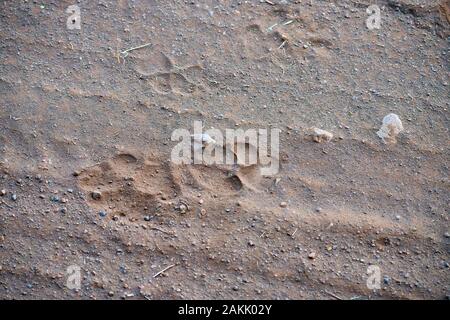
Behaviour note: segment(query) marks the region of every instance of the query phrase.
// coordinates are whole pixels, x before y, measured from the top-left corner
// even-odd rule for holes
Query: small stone
[[[450,233],[449,232],[445,232],[444,237],[446,238],[450,238]]]
[[[99,215],[102,217],[104,217],[108,214],[106,212],[102,210],[103,211],[99,211]]]
[[[58,196],[52,195],[50,198],[51,201],[54,202],[59,202],[60,200],[60,198]]]
[[[308,256],[309,259],[315,259],[316,257],[316,253],[315,252],[311,252]]]
[[[93,191],[91,194],[92,199],[96,200],[100,200],[102,195],[100,191]]]
[[[383,279],[384,284],[389,285],[391,281],[391,278],[388,276],[384,276]]]
[[[318,143],[328,142],[332,140],[333,136],[333,134],[327,131],[317,128],[313,127],[315,128],[310,129],[311,131],[312,140]]]
[[[398,134],[404,130],[403,127],[402,123],[398,115],[394,114],[395,113],[390,113],[383,118],[382,125],[379,131],[377,131],[377,135],[382,139],[384,143],[396,143],[396,138]]]
[[[231,289],[234,291],[238,291],[239,289],[239,287],[237,286],[235,286]]]
[[[314,210],[318,213],[322,212],[322,208],[320,207],[318,207]]]
[[[250,240],[249,239],[248,244],[250,247],[254,247],[256,245]]]
[[[144,216],[144,220],[146,221],[150,221],[151,220],[150,216]]]
[[[180,204],[179,207],[178,207],[181,214],[185,214],[186,213],[188,209],[186,205],[184,204]]]
[[[113,297],[114,296],[114,292],[113,291],[109,291],[108,294],[109,297]]]
[[[204,146],[207,146],[211,144],[213,145],[216,144],[216,141],[210,137],[207,133],[202,133],[204,134],[195,134],[191,136],[193,138],[194,142],[194,146],[195,144],[195,143],[200,144]]]
[[[64,207],[60,209],[60,212],[64,214],[67,213],[67,208],[64,208]]]
[[[11,197],[12,200],[15,201],[17,200],[17,195],[16,194],[12,194]]]
[[[280,207],[285,208],[287,207],[287,203],[285,202],[281,202],[280,205]]]
[[[80,175],[80,172],[79,171],[75,171],[75,173],[74,171],[72,175],[76,177]]]
[[[6,190],[4,189],[3,188],[0,192],[0,196],[2,196],[6,195]]]

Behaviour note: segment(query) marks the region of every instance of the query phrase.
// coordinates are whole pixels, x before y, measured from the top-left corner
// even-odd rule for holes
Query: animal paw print
[[[137,72],[141,75],[141,79],[147,80],[155,91],[160,94],[169,94],[190,95],[204,88],[202,81],[203,73],[203,69],[200,65],[194,64],[196,65],[177,66],[169,57],[161,53],[160,55],[144,62],[147,66],[150,62],[152,66],[158,65],[166,71],[154,70],[154,68],[149,72],[144,69],[148,70],[148,66],[144,67],[138,67]]]
[[[108,160],[82,170],[79,176],[79,183],[81,188],[86,191],[88,203],[96,210],[103,210],[124,216],[129,215],[137,217],[145,212],[154,213],[160,209],[167,205],[165,199],[169,199],[175,196],[180,190],[170,174],[169,166],[163,162],[146,159],[127,153],[121,153]],[[101,196],[95,196],[95,193],[101,194]]]

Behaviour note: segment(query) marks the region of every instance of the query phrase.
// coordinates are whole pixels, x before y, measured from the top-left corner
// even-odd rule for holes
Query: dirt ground
[[[0,1],[0,221],[0,299],[444,299],[450,297],[449,152],[449,35],[450,7],[448,1],[433,0],[161,1],[55,1]],[[262,177],[257,165],[230,171],[219,166],[175,165],[170,161],[172,131],[178,128],[192,129],[194,120],[202,120],[205,128],[280,128],[280,171],[276,176]],[[386,113],[397,113],[405,126],[395,144],[384,144],[376,134]],[[381,29],[366,28],[367,7],[377,3],[381,9]],[[66,7],[75,4],[81,8],[81,29],[68,30]],[[315,143],[307,134],[311,126],[333,132],[331,142]],[[73,290],[67,286],[70,265],[80,267],[81,287]],[[369,266],[380,268],[381,289],[368,289]],[[120,54],[127,49],[150,43],[145,47]]]

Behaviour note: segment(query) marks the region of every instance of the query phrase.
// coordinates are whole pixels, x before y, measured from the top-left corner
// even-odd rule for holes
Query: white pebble
[[[315,127],[311,129],[311,136],[313,137],[313,141],[320,143],[325,142],[331,141],[333,137],[333,134],[327,131],[317,128],[315,128]]]
[[[391,113],[387,115],[383,118],[383,120],[382,125],[380,129],[377,133],[378,136],[382,139],[384,143],[396,143],[396,138],[399,133],[404,130],[403,127],[402,123],[400,119],[397,114]]]

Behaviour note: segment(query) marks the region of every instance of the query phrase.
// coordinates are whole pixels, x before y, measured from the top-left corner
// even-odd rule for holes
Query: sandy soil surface
[[[0,299],[208,299],[443,299],[449,296],[449,77],[449,3],[440,0],[234,1],[24,1],[0,1],[0,231]],[[202,120],[206,128],[280,128],[280,169],[276,176],[261,177],[258,165],[230,170],[219,166],[175,165],[170,161],[172,130],[179,128],[192,129],[194,120]],[[386,113],[398,113],[405,127],[394,144],[384,144],[376,134]],[[381,7],[381,29],[368,30],[366,8],[375,2]],[[68,30],[66,7],[77,3],[81,10],[81,30]],[[68,266],[81,267],[81,289],[74,290],[67,287]],[[333,132],[331,142],[315,143],[307,134],[311,126]],[[368,266],[380,267],[381,289],[367,288]],[[123,54],[119,52],[147,43],[151,45]]]

